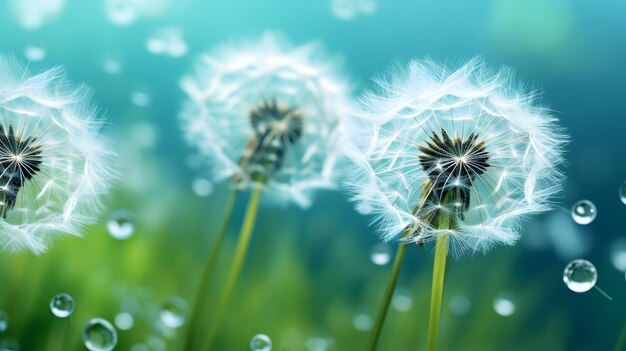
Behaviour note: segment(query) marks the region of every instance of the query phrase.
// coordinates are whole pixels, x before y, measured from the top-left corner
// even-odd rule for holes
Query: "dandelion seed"
[[[376,80],[380,91],[367,93],[362,100],[362,110],[352,122],[353,126],[344,150],[353,163],[352,173],[347,184],[360,211],[373,214],[380,233],[385,240],[402,239],[389,283],[370,344],[370,350],[375,349],[408,242],[420,245],[436,240],[428,345],[428,350],[434,350],[438,332],[446,259],[449,252],[457,256],[467,252],[488,251],[495,245],[512,245],[519,237],[518,228],[521,217],[549,210],[551,196],[559,191],[562,176],[557,167],[562,161],[561,151],[566,140],[553,117],[544,109],[534,105],[534,95],[525,93],[512,84],[512,71],[505,68],[494,71],[476,57],[457,70],[428,60],[410,62],[408,67]]]
[[[203,55],[194,75],[184,78],[181,84],[188,98],[180,115],[187,140],[211,161],[213,183],[230,178],[235,188],[261,187],[273,197],[290,200],[302,206],[309,206],[312,191],[321,188],[334,188],[336,183],[335,169],[339,136],[342,131],[342,122],[350,111],[350,86],[340,77],[334,60],[324,60],[317,43],[294,48],[274,34],[268,33],[257,43],[221,48],[212,53]]]
[[[98,135],[101,123],[84,101],[88,99],[88,93],[84,87],[73,90],[69,90],[61,69],[57,68],[33,76],[23,67],[13,60],[0,56],[0,248],[12,251],[28,249],[35,253],[43,253],[50,238],[61,233],[79,235],[83,225],[91,223],[101,207],[100,197],[106,193],[113,173],[109,160],[112,154],[106,139]]]

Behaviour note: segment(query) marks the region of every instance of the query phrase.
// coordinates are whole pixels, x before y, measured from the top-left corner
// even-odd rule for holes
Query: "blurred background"
[[[345,69],[359,92],[372,85],[369,78],[395,61],[427,56],[456,64],[480,54],[493,66],[504,64],[516,67],[519,80],[541,93],[541,103],[551,108],[572,137],[567,149],[567,184],[556,211],[524,224],[524,237],[515,247],[498,248],[489,254],[448,261],[439,349],[444,350],[613,350],[626,318],[626,228],[620,224],[626,213],[619,190],[626,177],[626,71],[626,1],[509,0],[469,1],[334,0],[314,1],[260,0],[201,1],[197,0],[5,0],[0,3],[0,52],[29,62],[33,72],[63,64],[71,81],[91,86],[99,111],[110,120],[106,132],[115,139],[120,158],[115,165],[122,173],[99,224],[87,228],[84,238],[64,237],[55,240],[44,255],[0,253],[0,338],[5,346],[17,341],[21,350],[83,350],[82,328],[90,318],[101,317],[116,325],[119,340],[116,350],[180,350],[183,332],[158,318],[178,297],[192,304],[201,269],[221,220],[228,191],[227,184],[210,185],[204,160],[182,140],[177,115],[184,97],[178,83],[190,71],[198,55],[220,43],[256,38],[268,29],[281,31],[296,45],[320,39],[329,52],[345,57]],[[381,246],[367,218],[356,213],[343,192],[319,192],[313,207],[305,211],[292,207],[262,206],[243,275],[233,305],[219,335],[216,350],[246,350],[253,335],[261,333],[271,337],[274,350],[364,350],[389,272],[394,245]],[[381,350],[414,350],[425,348],[433,247],[410,249],[381,341]],[[568,262],[579,257],[592,261],[598,270],[598,286],[614,299],[610,301],[594,289],[581,295],[563,285],[563,269]],[[585,227],[574,222],[570,214],[573,203],[585,198],[597,205],[597,219]],[[59,292],[73,296],[77,306],[70,318],[59,319],[50,312],[50,299]],[[247,195],[239,198],[220,264],[224,268],[231,256]],[[125,221],[125,234],[106,228]]]

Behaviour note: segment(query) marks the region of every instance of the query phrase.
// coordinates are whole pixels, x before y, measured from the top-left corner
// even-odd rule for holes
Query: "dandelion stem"
[[[406,251],[408,245],[403,242],[399,243],[394,261],[392,272],[381,304],[378,313],[375,325],[372,332],[368,349],[370,351],[375,351],[379,340],[382,329],[390,304],[393,295],[396,287],[399,275]]]
[[[236,248],[233,261],[228,272],[227,281],[225,287],[217,305],[217,309],[207,335],[202,349],[210,350],[212,344],[218,330],[225,316],[226,312],[231,300],[243,266],[248,249],[258,211],[261,194],[261,188],[255,188],[252,193],[248,204]]]
[[[626,322],[622,328],[622,329],[615,346],[614,351],[623,351],[625,343],[626,343]]]
[[[427,343],[427,351],[435,351],[437,337],[438,335],[442,301],[446,261],[448,250],[449,235],[443,235],[437,238],[436,245],[434,262],[430,310],[429,329]]]
[[[206,308],[206,302],[210,300],[208,296],[210,289],[210,281],[217,265],[217,260],[230,222],[232,217],[237,195],[237,191],[233,189],[230,193],[225,206],[222,222],[220,228],[209,253],[198,285],[194,304],[192,308],[183,349],[190,351],[194,349],[194,340],[199,321],[198,320]]]

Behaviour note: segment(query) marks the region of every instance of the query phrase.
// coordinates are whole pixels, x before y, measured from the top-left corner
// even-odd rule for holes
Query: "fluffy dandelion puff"
[[[101,206],[100,198],[108,189],[111,176],[109,159],[111,152],[107,141],[97,134],[102,124],[95,116],[92,108],[87,105],[88,91],[82,86],[74,90],[68,86],[61,69],[56,68],[34,75],[14,60],[0,56],[0,250],[16,251],[22,249],[28,249],[35,253],[43,253],[51,236],[62,233],[79,235],[81,227],[93,220],[94,215]]]
[[[566,140],[556,120],[546,109],[535,105],[536,95],[527,93],[513,82],[511,68],[492,70],[480,58],[475,58],[456,70],[430,60],[412,61],[407,66],[376,80],[378,90],[363,96],[361,110],[352,121],[351,136],[343,149],[352,162],[352,173],[347,184],[361,212],[374,214],[383,239],[391,240],[405,234],[404,239],[423,243],[449,234],[451,251],[458,255],[466,251],[486,251],[496,244],[512,245],[519,236],[518,225],[521,217],[549,210],[551,197],[559,190],[562,176],[557,167],[562,161],[562,148]],[[451,219],[447,230],[436,223],[443,217]]]
[[[331,188],[336,186],[335,168],[343,122],[350,112],[350,85],[338,75],[337,63],[324,56],[319,45],[315,43],[294,47],[271,33],[266,33],[258,42],[222,47],[201,57],[194,74],[183,78],[181,85],[188,98],[180,115],[186,139],[211,161],[213,182],[229,179],[236,188],[261,187],[273,197],[292,201],[304,207],[309,206],[312,191],[321,188]]]

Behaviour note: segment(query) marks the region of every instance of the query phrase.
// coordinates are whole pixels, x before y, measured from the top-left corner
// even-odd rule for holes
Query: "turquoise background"
[[[496,249],[489,254],[449,261],[440,346],[442,350],[612,350],[626,317],[626,285],[624,274],[613,267],[610,260],[611,243],[626,236],[623,219],[626,211],[618,196],[618,188],[626,178],[626,114],[626,0],[575,1],[557,0],[430,1],[379,0],[376,13],[345,22],[333,16],[329,1],[248,0],[214,1],[172,1],[166,13],[123,27],[114,26],[105,16],[103,1],[70,0],[60,16],[35,31],[20,27],[8,1],[0,2],[0,52],[24,60],[24,47],[34,44],[47,49],[44,61],[29,64],[33,72],[63,64],[72,83],[85,82],[94,91],[93,101],[109,121],[106,132],[115,137],[122,176],[99,223],[90,228],[83,239],[66,237],[55,240],[45,255],[0,253],[0,308],[10,314],[9,328],[0,338],[18,338],[24,350],[81,349],[80,331],[86,320],[97,315],[112,320],[126,296],[136,296],[152,311],[173,294],[190,301],[214,231],[218,228],[228,188],[222,183],[208,199],[192,194],[190,182],[204,171],[188,169],[185,160],[193,151],[181,137],[177,115],[184,96],[177,81],[190,70],[197,56],[217,44],[258,37],[267,29],[280,31],[296,45],[320,39],[329,53],[345,57],[344,68],[359,92],[371,85],[370,77],[387,69],[390,64],[427,56],[456,65],[478,54],[495,67],[502,64],[516,67],[519,80],[541,93],[541,103],[550,107],[571,136],[566,155],[567,183],[555,216],[540,216],[524,225],[525,236],[516,247]],[[344,192],[321,192],[311,210],[263,206],[236,302],[219,338],[219,350],[245,350],[251,336],[261,331],[272,337],[276,350],[306,350],[305,340],[312,336],[333,337],[336,345],[328,350],[364,350],[369,333],[353,329],[352,318],[356,313],[374,314],[390,269],[369,263],[370,248],[378,242],[368,218],[355,213]],[[401,287],[413,293],[413,307],[407,312],[390,311],[380,350],[407,350],[424,349],[433,247],[410,250],[401,278]],[[570,292],[562,282],[562,270],[570,258],[589,258],[599,270],[598,286],[614,298],[612,302],[593,290],[583,295]],[[154,55],[145,50],[145,41],[155,30],[170,26],[182,28],[190,52],[181,59]],[[176,351],[182,333],[170,337],[155,332],[147,311],[130,331],[119,331],[119,351],[157,337]],[[137,233],[128,241],[115,241],[105,231],[106,217],[117,208],[129,208],[137,215]],[[54,319],[47,307],[51,295],[66,291],[77,299],[77,309],[70,321]],[[584,197],[598,205],[598,218],[587,227],[573,225],[568,217],[571,204]],[[492,310],[493,298],[505,290],[515,298],[517,309],[511,317],[501,317]],[[239,199],[222,264],[227,264],[245,206],[245,196]],[[466,316],[455,316],[446,307],[450,297],[461,294],[469,298],[473,307]],[[153,100],[149,107],[142,108],[131,105],[130,94],[138,86],[148,90]],[[107,75],[101,63],[109,54],[119,58],[124,67],[121,75]],[[576,257],[564,255],[547,236],[552,229],[562,248],[583,247]],[[137,132],[137,123],[155,134],[155,145],[143,145],[144,129]],[[137,187],[137,175],[144,178],[148,188]]]

